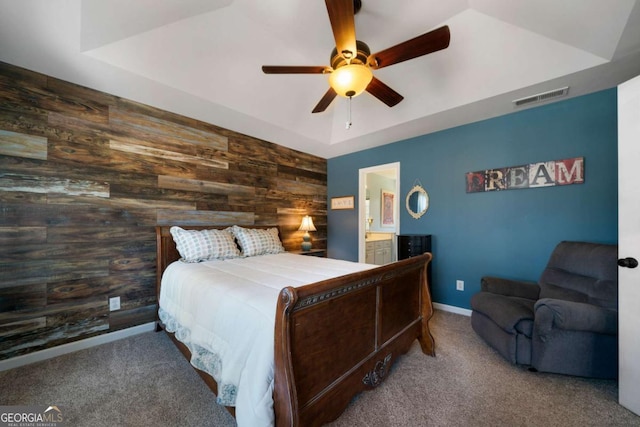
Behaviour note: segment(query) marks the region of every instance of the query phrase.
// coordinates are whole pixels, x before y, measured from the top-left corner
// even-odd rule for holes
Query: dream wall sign
[[[584,157],[534,163],[525,165],[466,173],[466,193],[546,187],[561,185],[580,184],[584,183]]]

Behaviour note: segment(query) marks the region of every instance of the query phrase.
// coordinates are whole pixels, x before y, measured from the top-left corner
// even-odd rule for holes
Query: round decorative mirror
[[[429,198],[427,193],[425,189],[420,185],[415,185],[408,193],[406,197],[406,208],[409,213],[413,218],[418,219],[426,212],[429,206]]]

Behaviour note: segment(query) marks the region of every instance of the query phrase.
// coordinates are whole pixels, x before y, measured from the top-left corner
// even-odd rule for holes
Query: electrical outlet
[[[456,290],[460,291],[464,291],[464,281],[462,280],[456,280]]]
[[[120,297],[111,297],[113,298],[109,298],[109,305],[110,311],[113,311],[118,310],[121,308],[120,303]]]

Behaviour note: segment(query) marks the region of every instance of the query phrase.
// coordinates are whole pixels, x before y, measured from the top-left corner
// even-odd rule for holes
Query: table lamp
[[[307,251],[311,250],[312,245],[310,239],[309,231],[317,231],[314,225],[311,216],[305,215],[302,220],[301,227],[300,225],[299,231],[304,231],[302,246],[302,251]]]

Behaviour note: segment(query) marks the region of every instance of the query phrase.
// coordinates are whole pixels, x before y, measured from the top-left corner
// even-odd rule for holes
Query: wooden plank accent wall
[[[155,320],[157,310],[154,226],[175,224],[280,225],[285,249],[298,250],[303,234],[297,231],[303,215],[312,214],[317,231],[311,234],[315,248],[326,248],[326,160],[238,133],[0,62],[0,360]],[[109,297],[120,296],[122,310],[109,312]]]

